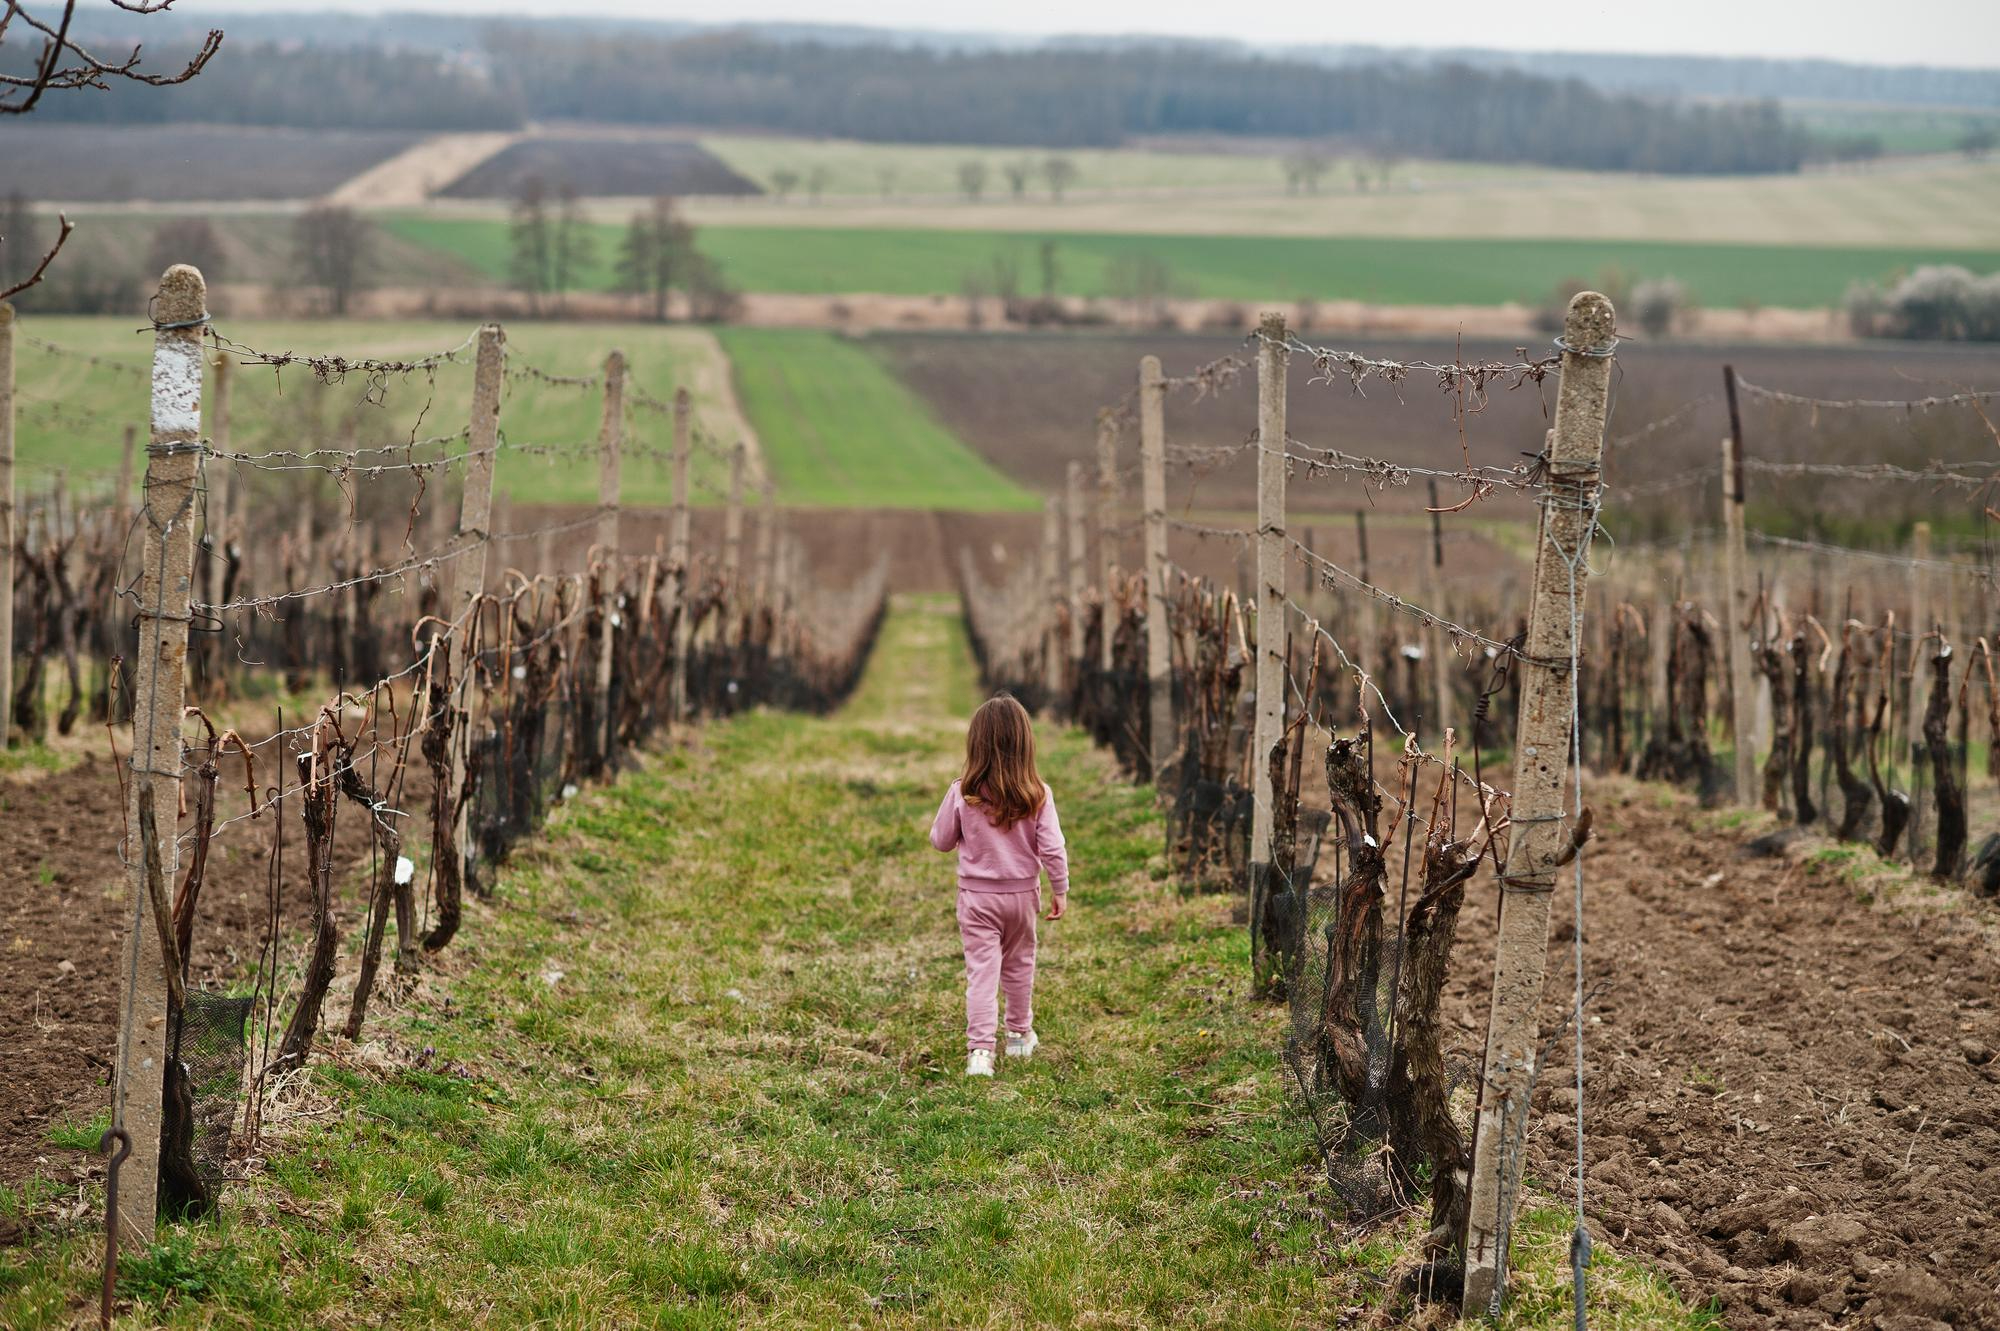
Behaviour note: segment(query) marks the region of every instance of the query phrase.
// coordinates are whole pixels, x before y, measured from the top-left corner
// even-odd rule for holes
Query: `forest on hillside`
[[[1108,49],[937,51],[900,46],[781,41],[733,30],[674,36],[553,32],[545,25],[494,24],[477,48],[457,52],[226,41],[198,85],[161,89],[122,87],[48,97],[40,110],[45,119],[116,123],[173,121],[370,129],[509,128],[535,118],[764,130],[880,141],[1081,146],[1113,145],[1139,135],[1231,135],[1332,140],[1391,154],[1668,173],[1738,173],[1794,170],[1806,158],[1809,138],[1770,101],[1692,102],[1599,91],[1580,81],[1452,64],[1384,62],[1336,68],[1178,43]],[[169,46],[147,51],[149,61],[171,64],[178,52]]]

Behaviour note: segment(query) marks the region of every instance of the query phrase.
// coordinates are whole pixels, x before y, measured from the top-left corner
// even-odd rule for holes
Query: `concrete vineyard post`
[[[1909,573],[1909,599],[1911,615],[1907,631],[1914,644],[1935,627],[1928,565],[1932,555],[1932,531],[1929,521],[1917,521],[1912,530]],[[1923,718],[1928,701],[1927,654],[1920,646],[1913,646],[1903,753],[1912,764],[1917,761],[1914,747],[1921,738]],[[1912,827],[1920,824],[1922,800],[1913,802]]]
[[[602,729],[602,754],[608,758],[615,730],[610,705],[614,650],[619,617],[612,601],[618,586],[620,536],[621,474],[626,364],[622,352],[614,349],[606,357],[603,378],[603,399],[598,440],[599,452],[598,512],[595,537],[597,556],[595,571],[601,611],[595,685],[597,723]]]
[[[1254,794],[1252,839],[1250,849],[1250,927],[1253,958],[1253,979],[1260,987],[1278,978],[1267,972],[1273,960],[1265,948],[1263,922],[1271,869],[1288,872],[1291,867],[1270,865],[1276,795],[1268,759],[1282,732],[1285,705],[1286,655],[1286,385],[1289,356],[1283,316],[1267,312],[1261,323],[1258,359],[1258,510],[1256,540],[1256,586],[1255,705],[1250,777]]]
[[[128,424],[124,429],[116,498],[114,504],[117,531],[123,533],[129,525],[131,517],[131,501],[137,445],[137,426]]]
[[[1425,647],[1431,659],[1434,710],[1428,730],[1433,744],[1441,744],[1446,731],[1455,725],[1451,687],[1450,661],[1453,655],[1451,635],[1440,625],[1433,625],[1428,632]],[[1444,590],[1442,524],[1436,481],[1429,481],[1429,506],[1431,510],[1431,556],[1426,596],[1429,609],[1437,616],[1448,618]]]
[[[15,310],[10,303],[0,302],[0,751],[8,747],[13,695],[13,598],[15,530]]]
[[[669,717],[678,722],[687,705],[687,653],[693,638],[688,623],[691,600],[690,539],[689,534],[689,465],[691,442],[691,401],[687,388],[679,388],[674,395],[672,422],[672,505],[669,558],[673,581],[673,603],[678,612],[674,619],[673,666]]]
[[[204,280],[198,269],[178,264],[165,271],[154,306],[157,328],[152,372],[151,422],[140,536],[142,544],[133,677],[132,777],[126,813],[127,931],[121,960],[122,1000],[111,1121],[130,1135],[131,1151],[120,1176],[118,1227],[125,1242],[149,1243],[154,1233],[168,1019],[168,986],[162,937],[150,907],[149,872],[169,885],[177,880],[179,851],[175,830],[183,762],[182,729],[201,458],[202,328],[206,317]]]
[[[1566,808],[1577,681],[1573,668],[1588,571],[1585,557],[1596,518],[1604,430],[1615,343],[1615,311],[1606,296],[1588,290],[1571,299],[1566,315],[1557,410],[1542,497],[1527,639],[1519,661],[1521,696],[1514,750],[1513,835],[1504,872],[1491,1009],[1478,1105],[1467,1241],[1464,1310],[1468,1316],[1496,1314],[1503,1296],[1511,1226],[1519,1185],[1539,1038],[1537,1006],[1543,994],[1551,900],[1559,868],[1574,849]]]
[[[1053,495],[1045,497],[1043,508],[1042,563],[1044,600],[1039,660],[1043,688],[1051,700],[1060,692],[1061,652],[1058,623],[1055,612],[1063,597],[1063,577],[1060,500]]]
[[[1117,502],[1116,448],[1117,432],[1109,421],[1100,421],[1096,447],[1098,468],[1097,505],[1097,528],[1102,606],[1100,636],[1099,669],[1108,674],[1113,667],[1117,617],[1115,588],[1116,544],[1114,533]]]
[[[236,503],[233,466],[223,465],[210,469],[207,479],[206,519],[213,563],[225,557],[233,527],[232,514]],[[233,370],[231,358],[224,352],[213,363],[213,379],[209,408],[208,448],[211,454],[227,454],[231,446],[231,409]]]
[[[1068,651],[1070,691],[1073,703],[1082,683],[1085,650],[1087,644],[1084,607],[1085,577],[1085,526],[1083,492],[1083,463],[1073,460],[1068,464],[1065,502],[1067,533],[1066,561],[1070,624]]]
[[[728,605],[735,607],[742,603],[741,576],[743,534],[743,495],[748,451],[740,439],[732,449],[728,505],[725,514],[724,545],[724,583]],[[717,642],[727,642],[728,626],[726,619],[718,628]]]
[[[1168,634],[1169,606],[1169,566],[1166,518],[1164,413],[1165,387],[1159,358],[1148,354],[1140,362],[1139,406],[1142,468],[1142,499],[1145,549],[1146,623],[1150,776],[1157,785],[1170,756],[1174,739],[1171,645]]]
[[[471,743],[471,693],[475,674],[468,659],[473,633],[473,610],[484,590],[490,533],[495,452],[498,439],[501,390],[504,369],[505,333],[499,325],[487,324],[478,333],[472,400],[466,437],[464,478],[458,524],[450,545],[442,583],[441,612],[458,641],[453,651],[452,667],[456,681],[450,776],[457,811],[455,852],[459,859],[461,882],[469,852],[469,810],[464,797]]]
[[[756,544],[756,602],[761,606],[769,606],[772,596],[772,563],[774,555],[775,501],[775,488],[767,477],[762,486],[762,500]]]
[[[1725,533],[1724,558],[1727,599],[1725,638],[1732,699],[1732,721],[1736,802],[1746,808],[1757,804],[1755,697],[1750,645],[1752,604],[1745,540],[1743,447],[1734,366],[1724,366],[1724,379],[1731,433],[1722,442],[1723,502]]]

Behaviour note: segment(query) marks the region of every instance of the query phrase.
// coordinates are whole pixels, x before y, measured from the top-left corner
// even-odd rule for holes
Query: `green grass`
[[[818,331],[734,328],[721,331],[743,406],[792,502],[863,508],[899,507],[1021,511],[1039,506],[1039,500],[997,470],[944,427],[871,350],[849,339]]]
[[[73,489],[104,491],[114,487],[125,425],[147,426],[149,380],[137,374],[48,353],[24,341],[29,336],[145,370],[152,340],[130,317],[20,317],[17,351],[17,451],[24,470],[17,483],[24,492],[47,487],[55,467],[67,468]],[[236,452],[335,446],[350,438],[367,447],[461,430],[470,411],[471,350],[460,364],[442,366],[435,375],[392,376],[373,386],[360,375],[323,386],[303,367],[243,369],[233,386],[232,447]],[[614,346],[626,353],[632,385],[662,400],[685,382],[694,394],[697,424],[727,445],[737,433],[736,417],[723,399],[724,371],[706,331],[656,325],[523,324],[508,329],[509,365],[529,364],[563,376],[595,375]],[[496,475],[496,491],[525,502],[595,503],[597,466],[593,449],[602,405],[597,392],[516,376],[506,380],[500,417],[505,438],[524,444],[582,444],[582,454],[502,456]],[[216,326],[227,337],[261,350],[408,359],[458,346],[475,325],[432,321],[267,321],[218,318]],[[635,448],[624,465],[623,492],[628,503],[665,502],[672,493],[667,465]],[[634,410],[627,424],[628,438],[664,453],[670,431],[660,417]],[[694,471],[697,502],[723,485],[727,463],[697,451]],[[275,500],[284,497],[291,474],[266,472],[256,482]]]
[[[1976,127],[2000,131],[2000,112],[1973,109],[1953,110],[1858,103],[1798,102],[1786,105],[1787,113],[1814,135],[1823,138],[1842,138],[1870,134],[1880,139],[1884,151],[1891,154],[1955,152],[1967,131]]]
[[[1043,730],[1044,769],[1062,803],[1076,868],[1070,918],[1045,930],[1039,1000],[1043,1053],[987,1083],[963,1079],[961,969],[947,862],[922,835],[959,753],[964,717],[979,695],[961,631],[949,608],[931,603],[892,615],[859,696],[831,719],[751,713],[646,760],[612,787],[585,795],[510,868],[432,980],[378,1020],[386,1057],[317,1062],[299,1114],[277,1108],[267,1170],[231,1188],[219,1221],[165,1230],[156,1247],[127,1255],[119,1285],[132,1323],[193,1326],[589,1327],[1284,1327],[1344,1325],[1387,1296],[1381,1282],[1418,1223],[1352,1241],[1322,1210],[1311,1130],[1289,1097],[1277,1054],[1283,1015],[1246,999],[1247,943],[1225,897],[1184,897],[1166,885],[1151,792],[1127,785],[1079,733]],[[27,1331],[66,1325],[94,1288],[97,1235],[89,1219],[43,1229],[28,1247],[0,1251],[0,1325]],[[1537,1207],[1524,1218],[1512,1327],[1567,1327],[1564,1214]],[[1598,1271],[1593,1325],[1626,1328],[1702,1325],[1645,1273],[1611,1259]]]
[[[1852,280],[1879,279],[1922,263],[1956,263],[1984,272],[2000,267],[2000,250],[1673,243],[1657,241],[1182,235],[895,228],[708,226],[700,230],[700,246],[721,264],[730,282],[744,290],[787,293],[958,294],[970,276],[991,284],[995,260],[1012,260],[1025,292],[1037,291],[1041,243],[1055,243],[1061,294],[1097,298],[1118,294],[1113,267],[1121,259],[1146,255],[1166,265],[1178,295],[1238,300],[1310,298],[1392,304],[1489,304],[1543,301],[1563,279],[1592,279],[1610,267],[1636,278],[1676,276],[1707,306],[1819,307],[1837,303]],[[501,279],[507,270],[507,226],[496,220],[401,215],[385,222],[406,239],[435,246]],[[599,224],[599,258],[587,285],[609,289],[618,228]]]

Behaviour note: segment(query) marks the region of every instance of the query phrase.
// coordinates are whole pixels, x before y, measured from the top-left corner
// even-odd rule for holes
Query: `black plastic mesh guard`
[[[247,1053],[246,1027],[253,1000],[248,997],[232,997],[191,989],[186,992],[186,1009],[171,1022],[167,1045],[170,1055],[164,1077],[160,1183],[157,1208],[161,1215],[176,1218],[207,1214],[215,1209],[239,1105]]]

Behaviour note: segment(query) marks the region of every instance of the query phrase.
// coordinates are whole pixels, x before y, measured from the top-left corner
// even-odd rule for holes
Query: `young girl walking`
[[[1067,909],[1068,873],[1066,851],[1052,793],[1036,772],[1033,731],[1028,714],[1015,698],[1001,693],[983,704],[970,720],[963,776],[948,788],[931,830],[931,842],[939,852],[957,851],[957,915],[966,963],[967,1076],[992,1076],[998,1025],[996,988],[1005,991],[1008,1056],[1026,1058],[1038,1047],[1032,1016],[1040,874],[1046,868],[1053,893],[1047,919],[1061,919]]]

